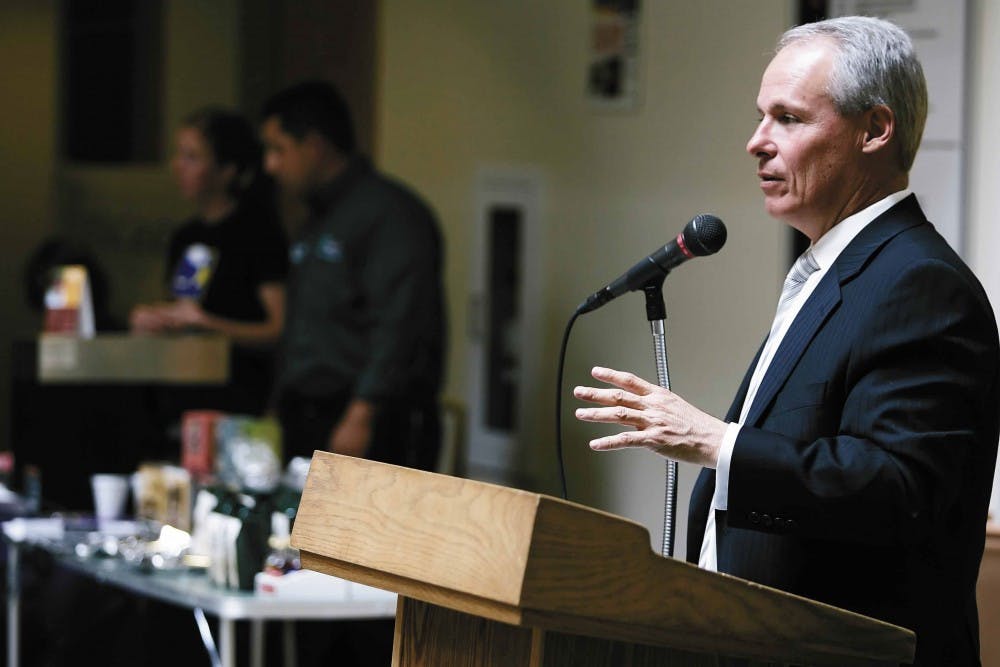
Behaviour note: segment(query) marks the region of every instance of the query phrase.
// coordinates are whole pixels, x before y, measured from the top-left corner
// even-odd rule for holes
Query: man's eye
[[[789,114],[783,114],[778,119],[780,123],[785,124],[794,123],[798,122],[797,117]]]

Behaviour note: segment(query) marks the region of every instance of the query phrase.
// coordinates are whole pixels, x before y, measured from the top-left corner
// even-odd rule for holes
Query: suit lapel
[[[730,422],[738,421],[740,415],[748,392],[750,382],[766,343],[766,337],[759,347],[757,352],[754,358],[746,372],[733,401],[723,421]]]
[[[758,390],[747,416],[746,424],[756,426],[777,393],[785,383],[812,339],[841,299],[841,287],[863,269],[876,251],[890,239],[906,229],[927,222],[914,196],[910,195],[867,225],[845,248],[798,313],[775,354]]]
[[[840,283],[837,279],[835,264],[816,288],[795,318],[773,357],[761,383],[747,416],[745,424],[756,425],[764,410],[771,402],[797,363],[808,345],[828,315],[840,301]]]

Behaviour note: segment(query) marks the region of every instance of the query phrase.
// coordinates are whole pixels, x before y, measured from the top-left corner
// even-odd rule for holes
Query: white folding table
[[[295,657],[287,649],[293,635],[291,622],[298,620],[357,620],[395,617],[397,594],[349,582],[335,588],[338,593],[329,595],[272,595],[217,587],[203,572],[144,573],[119,558],[78,557],[66,546],[73,541],[68,533],[57,539],[57,526],[52,519],[15,519],[3,523],[3,537],[7,545],[7,612],[8,667],[17,667],[19,663],[20,613],[20,561],[24,547],[42,548],[51,554],[59,564],[101,583],[164,602],[192,609],[204,643],[213,663],[225,667],[235,667],[235,621],[248,619],[251,623],[251,654],[254,667],[262,665],[263,623],[270,620],[286,620],[286,663]],[[217,647],[205,617],[205,612],[219,618],[219,639]]]

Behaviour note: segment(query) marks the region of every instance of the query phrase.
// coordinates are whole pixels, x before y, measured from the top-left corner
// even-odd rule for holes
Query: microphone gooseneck
[[[695,257],[711,255],[718,251],[725,243],[727,236],[725,225],[718,217],[708,214],[700,214],[688,222],[681,233],[675,238],[639,262],[617,279],[593,294],[577,307],[576,313],[581,314],[593,311],[626,292],[640,290],[654,282],[663,280],[670,271],[686,261]]]

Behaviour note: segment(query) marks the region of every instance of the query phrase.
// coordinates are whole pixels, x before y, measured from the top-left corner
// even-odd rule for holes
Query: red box
[[[201,410],[191,410],[183,412],[181,421],[182,439],[181,465],[190,473],[195,480],[201,480],[214,474],[215,468],[215,427],[216,423],[223,413],[217,411]]]

